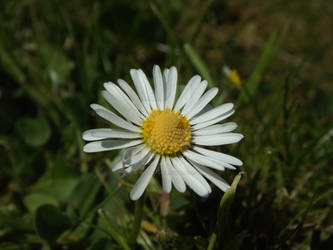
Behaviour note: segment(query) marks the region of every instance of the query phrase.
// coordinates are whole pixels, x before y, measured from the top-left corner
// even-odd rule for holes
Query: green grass
[[[147,249],[333,249],[333,174],[332,170],[333,154],[333,120],[332,49],[333,2],[312,0],[226,1],[107,1],[101,2],[77,1],[3,0],[1,4],[0,17],[0,249]],[[209,85],[218,87],[220,91],[215,104],[225,101],[236,103],[236,113],[229,119],[238,122],[238,131],[246,136],[241,143],[220,147],[225,152],[237,156],[245,163],[240,169],[244,173],[240,181],[225,195],[215,188],[209,198],[201,198],[190,192],[181,194],[173,190],[170,196],[163,195],[159,174],[152,180],[141,210],[129,198],[129,191],[139,175],[122,176],[110,172],[119,152],[88,154],[83,153],[82,132],[87,129],[108,126],[103,120],[95,116],[88,106],[95,101],[105,105],[100,93],[104,81],[130,80],[129,68],[142,68],[150,76],[154,63],[166,68],[174,65],[179,69],[179,84],[185,84],[191,76],[198,73],[209,81]],[[244,85],[239,89],[222,74],[224,64],[237,69]],[[220,174],[231,184],[238,171],[225,171]],[[135,212],[142,215],[142,225],[135,240],[139,219],[134,217]]]

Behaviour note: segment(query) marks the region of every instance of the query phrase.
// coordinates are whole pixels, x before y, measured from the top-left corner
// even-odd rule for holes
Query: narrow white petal
[[[106,90],[110,93],[113,98],[117,99],[124,105],[128,106],[132,114],[140,118],[140,120],[144,119],[144,117],[139,111],[128,96],[115,84],[110,82],[104,83],[104,85]]]
[[[125,175],[132,173],[136,171],[149,164],[155,155],[155,154],[151,152],[147,152],[149,153],[145,156],[139,161],[133,164],[128,167],[125,167],[124,171],[122,173]]]
[[[139,98],[135,92],[129,85],[127,82],[121,79],[118,79],[118,83],[120,86],[125,92],[129,97],[133,103],[144,116],[148,116],[148,112],[147,111],[143,105]]]
[[[83,139],[87,141],[93,141],[111,138],[121,138],[132,139],[141,138],[142,136],[138,133],[131,132],[124,130],[113,129],[107,128],[102,128],[98,129],[91,129],[83,132]]]
[[[203,81],[197,85],[197,89],[193,92],[189,100],[186,102],[184,107],[181,113],[185,116],[189,113],[198,101],[204,92],[207,86],[207,81],[205,80]]]
[[[155,171],[159,161],[160,156],[157,155],[154,160],[145,170],[141,175],[139,179],[138,179],[130,193],[130,196],[131,200],[138,200],[141,196],[145,190],[149,183]]]
[[[221,124],[217,124],[204,128],[197,130],[192,132],[193,135],[210,135],[223,133],[230,132],[237,128],[237,124],[233,122],[229,122],[227,123]]]
[[[137,70],[133,69],[131,69],[130,72],[132,79],[139,95],[141,102],[145,108],[148,114],[149,113],[151,112],[151,108],[149,104],[149,101],[147,91],[145,87],[142,83],[138,74]]]
[[[91,104],[90,106],[97,114],[103,118],[119,127],[126,129],[133,132],[141,133],[141,129],[138,127],[120,117],[109,110],[100,105],[96,104]]]
[[[87,153],[97,152],[108,151],[118,149],[131,147],[142,143],[142,140],[103,140],[101,141],[97,141],[91,142],[87,144],[83,147],[83,151]]]
[[[131,132],[124,130],[115,129],[111,129],[105,128],[107,129],[98,129],[91,131],[92,135],[101,139],[113,138],[117,138],[132,139],[142,138],[142,136],[138,133]]]
[[[198,85],[199,83],[200,85],[201,77],[198,75],[196,75],[192,77],[186,85],[176,103],[174,110],[177,111],[181,109],[188,101],[196,90]]]
[[[152,109],[153,110],[157,109],[157,107],[154,93],[148,80],[144,72],[140,69],[139,68],[138,73],[139,77],[143,85],[145,86],[150,106]]]
[[[100,140],[100,138],[96,138],[98,137],[92,135],[91,131],[95,130],[93,129],[89,130],[87,130],[83,132],[82,137],[83,140],[87,141],[91,141]]]
[[[181,176],[187,185],[196,193],[200,196],[205,197],[206,197],[210,194],[209,193],[205,186],[195,178],[192,175],[188,174],[188,173],[185,167],[181,161],[176,157],[172,157],[174,158],[171,158],[172,163],[180,176]]]
[[[193,127],[192,125],[192,130],[195,130],[207,127],[217,123],[228,118],[229,117],[236,111],[232,110],[218,117],[211,120],[196,124]]]
[[[198,136],[194,136],[192,140],[193,143],[195,144],[207,146],[213,146],[230,144],[238,142],[244,137],[242,134],[236,133],[224,133],[215,135]]]
[[[168,193],[170,193],[172,187],[171,178],[169,173],[168,168],[166,165],[166,161],[164,156],[162,156],[160,166],[161,170],[162,180],[163,190]]]
[[[194,150],[201,154],[202,154],[210,158],[215,159],[218,161],[222,161],[230,164],[238,166],[242,166],[243,164],[243,162],[237,158],[223,153],[206,149],[201,147],[195,146],[194,145],[193,150]]]
[[[167,67],[165,70],[164,68],[163,75],[163,81],[164,97],[164,107],[166,107],[165,102],[166,98],[167,86],[169,74],[169,70],[170,71]]]
[[[192,125],[195,124],[208,121],[216,118],[220,116],[225,114],[233,109],[234,105],[231,103],[227,103],[216,107],[206,112],[201,115],[195,117],[191,119],[189,123]]]
[[[186,187],[185,183],[183,179],[178,173],[174,167],[169,157],[166,157],[166,165],[168,169],[168,174],[169,172],[172,183],[177,190],[182,193],[183,193],[186,191]]]
[[[222,162],[217,162],[207,157],[190,150],[187,150],[183,152],[183,154],[189,161],[212,168],[222,171],[225,170],[225,165],[227,165],[226,163]]]
[[[118,162],[117,162],[113,168],[112,167],[112,172],[117,172],[122,171],[124,167],[123,166],[123,161],[122,160]]]
[[[186,115],[187,119],[190,119],[201,111],[217,94],[218,93],[218,89],[217,88],[213,88],[209,90],[199,99],[199,100],[190,112]]]
[[[208,168],[196,164],[194,165],[198,171],[215,185],[224,192],[226,192],[230,187],[230,185],[222,178],[214,172]]]
[[[155,95],[158,108],[159,108],[162,110],[164,110],[164,96],[163,79],[162,74],[159,66],[158,65],[154,65],[153,70],[154,87],[155,91]]]
[[[198,172],[194,167],[181,156],[178,156],[179,160],[182,161],[183,165],[186,169],[189,175],[193,176],[193,178],[194,178],[202,184],[206,188],[208,193],[212,193],[210,192],[212,191],[210,186],[204,178]]]
[[[165,108],[168,107],[171,109],[173,109],[174,102],[176,94],[177,84],[177,71],[175,67],[173,67],[175,66],[171,67],[167,75],[165,99]]]
[[[145,144],[144,143],[139,145],[138,145],[134,147],[129,148],[122,152],[122,158],[123,162],[125,168],[126,167],[132,163],[139,161],[145,155],[141,156],[143,150],[144,150],[147,148]]]
[[[124,167],[128,167],[136,164],[142,160],[149,152],[150,150],[145,144],[141,144],[136,147],[133,147],[126,150],[123,154],[123,163]]]
[[[130,121],[140,126],[141,126],[143,121],[138,114],[134,113],[130,107],[131,106],[127,105],[125,101],[117,94],[118,98],[115,98],[115,94],[111,94],[107,91],[105,90],[101,92],[106,101],[114,108],[124,117],[129,121]]]

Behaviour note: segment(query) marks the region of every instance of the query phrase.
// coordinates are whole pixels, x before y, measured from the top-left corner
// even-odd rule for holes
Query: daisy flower
[[[145,190],[157,168],[161,171],[163,191],[169,193],[173,186],[180,192],[185,192],[187,186],[200,196],[205,197],[213,191],[207,181],[208,180],[225,192],[229,187],[228,183],[212,170],[222,171],[227,168],[232,169],[243,164],[240,160],[232,156],[206,148],[204,146],[215,146],[235,143],[244,138],[242,134],[232,132],[237,126],[235,122],[219,123],[234,114],[233,103],[228,103],[209,109],[207,105],[218,93],[218,88],[212,88],[206,91],[207,81],[196,75],[192,77],[176,101],[177,79],[177,71],[175,67],[163,70],[163,75],[158,65],[153,66],[153,74],[154,90],[141,69],[131,69],[130,73],[137,92],[132,89],[128,83],[123,80],[119,79],[117,84],[110,82],[104,84],[105,89],[101,92],[105,99],[119,114],[113,112],[98,104],[89,105],[99,116],[122,129],[104,128],[87,130],[83,134],[83,139],[90,142],[84,146],[83,151],[90,153],[120,149],[124,149],[121,160],[113,167],[112,171],[125,174],[132,173],[144,168],[143,172],[130,192],[130,199],[135,200],[139,199]]]
[[[239,88],[242,86],[242,82],[237,70],[235,69],[230,69],[226,64],[223,68],[223,70],[226,76],[227,77],[229,78],[231,82]]]

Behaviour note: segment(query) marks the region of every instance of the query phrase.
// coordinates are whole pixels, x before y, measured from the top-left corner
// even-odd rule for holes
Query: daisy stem
[[[145,192],[140,199],[136,201],[135,206],[135,210],[133,226],[132,230],[130,234],[129,241],[130,245],[134,245],[138,236],[140,230],[143,213],[144,204],[145,200]]]

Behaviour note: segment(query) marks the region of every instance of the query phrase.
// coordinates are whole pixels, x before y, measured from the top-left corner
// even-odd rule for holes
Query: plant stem
[[[140,199],[136,201],[135,206],[135,210],[133,226],[129,239],[129,241],[130,245],[134,245],[136,242],[137,237],[139,233],[141,227],[141,223],[143,214],[143,210],[145,198],[145,192]]]
[[[213,250],[215,245],[216,239],[216,235],[217,234],[213,233],[210,238],[209,243],[207,250]]]

